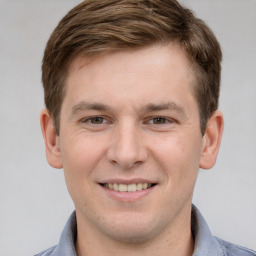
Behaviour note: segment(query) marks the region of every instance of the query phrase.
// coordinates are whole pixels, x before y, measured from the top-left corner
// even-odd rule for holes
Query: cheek
[[[97,145],[96,141],[82,136],[76,137],[74,136],[62,142],[61,147],[61,153],[63,164],[64,174],[67,187],[70,195],[75,204],[76,208],[78,209],[81,207],[87,207],[93,197],[94,186],[94,171],[97,167],[99,160],[101,156],[99,149],[99,145]],[[84,199],[85,195],[87,199]]]
[[[161,138],[157,141],[152,138],[152,145],[151,149],[153,157],[158,164],[165,173],[169,182],[172,186],[181,185],[181,183],[189,183],[193,184],[198,172],[201,153],[201,141],[200,137],[195,136],[172,134],[173,135],[163,138]]]
[[[96,170],[103,160],[104,151],[104,147],[101,138],[97,138],[88,136],[85,136],[85,134],[75,134],[71,136],[65,136],[61,142],[60,146],[64,172],[67,186],[72,198],[77,197],[81,194],[81,191],[85,191],[86,194],[93,190],[91,187],[94,183],[94,177],[95,173],[94,170]]]
[[[71,136],[67,136],[61,140],[61,154],[64,168],[70,169],[71,166],[72,172],[77,172],[81,171],[86,173],[92,169],[99,161],[104,153],[105,149],[103,140],[101,136],[91,136],[85,133],[73,133]]]

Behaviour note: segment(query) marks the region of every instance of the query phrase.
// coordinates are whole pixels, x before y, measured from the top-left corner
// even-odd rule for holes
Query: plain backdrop
[[[39,114],[43,106],[43,92],[40,77],[40,68],[44,47],[52,31],[58,22],[69,9],[81,1],[73,0],[0,0],[0,186],[0,256],[24,256],[33,255],[57,243],[62,229],[74,207],[66,189],[62,170],[56,170],[48,166],[45,156],[43,141],[39,124]],[[192,8],[196,14],[207,22],[216,34],[222,46],[224,57],[220,108],[225,117],[225,130],[221,148],[216,166],[210,171],[201,170],[198,179],[195,191],[194,202],[199,208],[208,222],[212,232],[226,240],[251,248],[256,250],[256,103],[256,0],[181,0],[185,5]]]

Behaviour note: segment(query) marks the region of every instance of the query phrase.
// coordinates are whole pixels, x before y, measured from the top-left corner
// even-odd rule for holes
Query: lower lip
[[[120,201],[129,202],[136,201],[140,199],[141,199],[149,194],[155,189],[157,185],[155,185],[147,189],[144,189],[140,191],[130,192],[122,192],[110,189],[106,187],[100,185],[101,187],[107,194],[109,196]]]

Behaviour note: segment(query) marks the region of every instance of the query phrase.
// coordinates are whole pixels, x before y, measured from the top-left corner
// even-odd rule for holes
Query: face
[[[113,53],[96,58],[90,61],[84,58],[76,58],[71,65],[67,82],[67,88],[62,107],[60,123],[60,135],[56,138],[59,154],[53,166],[59,167],[63,166],[68,189],[75,205],[78,221],[82,225],[101,235],[126,241],[149,239],[160,235],[175,229],[182,229],[189,219],[193,190],[199,167],[201,163],[206,143],[200,132],[199,110],[193,92],[194,79],[189,61],[183,51],[177,45],[155,46],[133,51],[125,51]]]

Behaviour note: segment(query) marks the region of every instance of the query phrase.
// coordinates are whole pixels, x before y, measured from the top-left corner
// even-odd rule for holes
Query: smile
[[[155,185],[156,184],[148,183],[141,183],[125,184],[109,183],[108,183],[101,184],[101,185],[111,190],[113,190],[121,192],[134,192],[144,190],[149,188]]]

